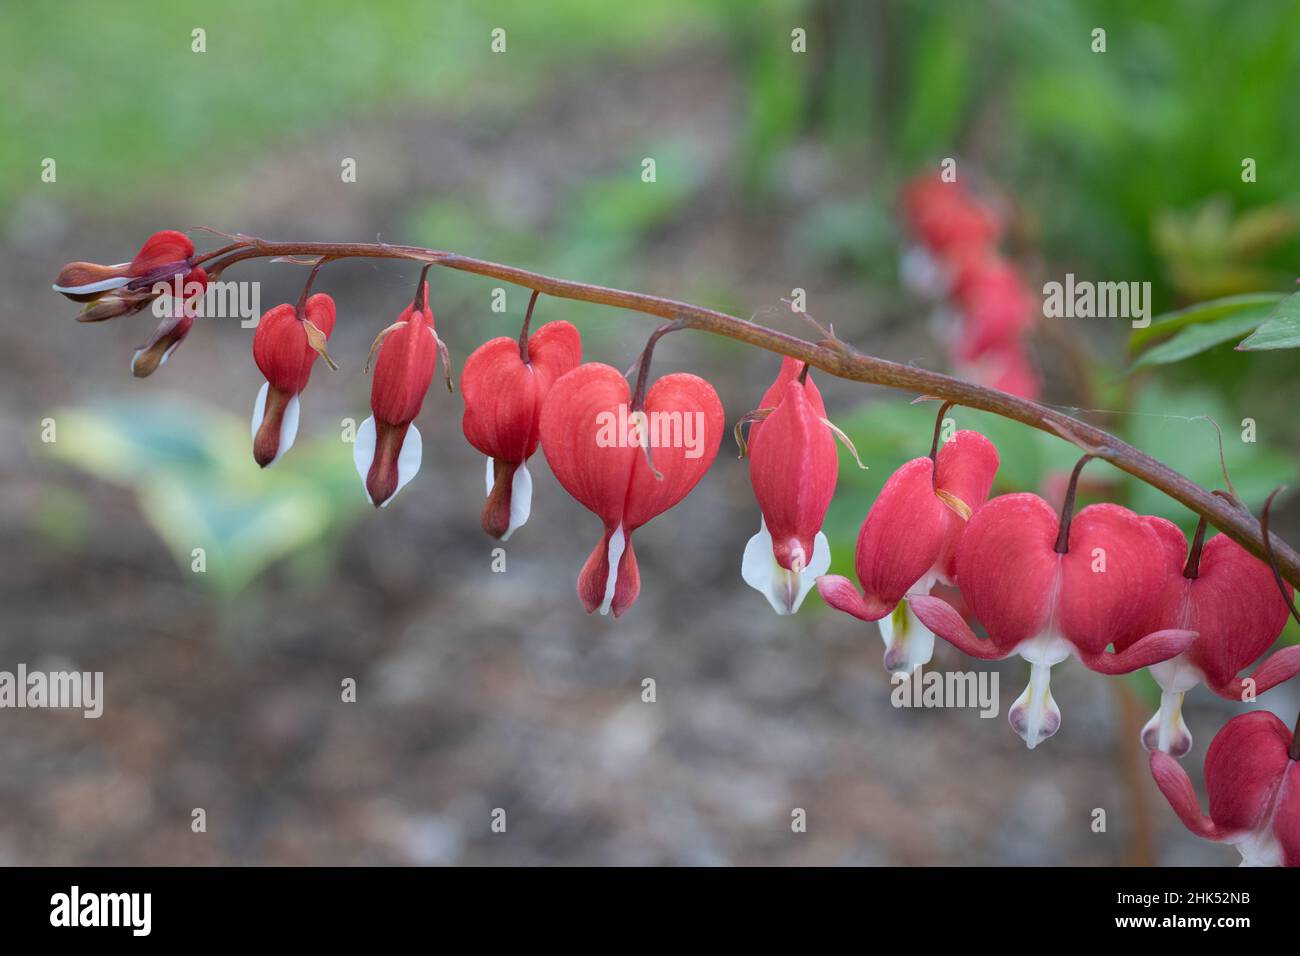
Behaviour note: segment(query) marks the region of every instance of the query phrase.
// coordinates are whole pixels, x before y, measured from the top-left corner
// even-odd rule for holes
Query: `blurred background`
[[[746,471],[729,440],[695,493],[637,534],[642,596],[621,621],[584,615],[573,585],[600,527],[534,459],[534,517],[508,544],[506,573],[492,573],[492,542],[479,530],[483,461],[460,434],[461,398],[434,387],[423,408],[424,470],[390,507],[375,513],[363,495],[340,424],[369,414],[364,359],[371,340],[410,299],[417,270],[398,262],[333,263],[317,282],[338,301],[334,373],[316,366],[294,452],[266,473],[253,465],[246,423],[261,379],[238,321],[202,321],[158,375],[134,381],[129,360],[155,324],[148,313],[88,326],[48,286],[65,261],[123,262],[158,228],[187,229],[203,249],[222,244],[195,226],[283,239],[414,243],[712,306],[800,335],[816,334],[781,303],[800,287],[813,317],[872,355],[949,371],[950,356],[934,306],[899,280],[908,234],[897,213],[899,188],[954,156],[961,179],[1002,221],[1001,251],[1037,298],[1045,280],[1151,281],[1157,314],[1227,295],[1295,291],[1300,127],[1300,6],[1207,1],[1139,9],[1128,3],[597,2],[329,3],[5,4],[0,39],[0,227],[5,375],[0,380],[0,668],[103,670],[104,717],[49,710],[0,712],[0,862],[8,864],[1236,864],[1236,851],[1188,835],[1150,782],[1136,732],[1156,703],[1148,678],[1105,679],[1069,662],[1054,675],[1064,727],[1031,753],[1005,723],[1026,676],[1023,662],[973,663],[939,642],[934,667],[1000,673],[1000,712],[894,709],[877,629],[827,609],[814,594],[795,618],[779,618],[740,579],[740,553],[759,522]],[[1234,352],[1246,326],[1150,357],[1125,320],[1039,318],[1024,340],[1045,400],[1113,430],[1206,486],[1222,487],[1215,418],[1234,485],[1251,508],[1300,470],[1295,351]],[[935,408],[905,394],[817,377],[833,419],[854,441],[869,471],[845,456],[828,525],[836,571],[850,574],[857,527],[883,481],[903,461],[928,452]],[[709,376],[733,422],[755,406],[779,366],[775,356],[698,335],[674,335],[657,349],[655,367]],[[491,311],[492,280],[434,269],[431,303],[457,369],[477,343],[517,331],[527,294],[509,288],[506,314]],[[957,425],[985,430],[1002,452],[997,489],[1058,494],[1077,450],[1034,431],[957,409]],[[586,358],[628,368],[654,326],[647,317],[543,298],[535,316],[578,324]],[[1179,506],[1095,462],[1085,491],[1193,526]],[[1195,781],[1214,731],[1236,711],[1199,687],[1187,700]],[[297,298],[305,269],[254,261],[224,277],[261,280],[262,308]],[[1300,541],[1300,507],[1291,499],[1275,512],[1275,529]],[[1290,724],[1300,700],[1294,685],[1262,698]],[[791,833],[792,809],[807,811],[807,833]],[[493,808],[506,809],[507,832],[491,832]],[[643,679],[657,681],[657,703],[641,702]],[[356,160],[356,183],[341,182],[343,159]],[[193,548],[206,549],[206,572],[191,571]],[[1242,158],[1256,160],[1257,180],[1242,182]],[[1243,418],[1257,422],[1257,441],[1241,441]],[[506,52],[490,51],[493,29],[505,29]]]

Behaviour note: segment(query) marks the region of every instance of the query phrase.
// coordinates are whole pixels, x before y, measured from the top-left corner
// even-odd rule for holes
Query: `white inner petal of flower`
[[[616,591],[619,563],[626,546],[626,540],[621,523],[610,537],[607,553],[608,571],[605,593],[602,604],[599,610],[602,615],[606,615],[610,612]]]
[[[819,531],[814,540],[812,559],[798,571],[784,568],[776,561],[773,540],[765,525],[765,521],[760,517],[760,531],[749,539],[742,556],[741,577],[747,584],[765,596],[775,613],[783,616],[796,613],[818,577],[829,570],[831,558],[828,539]],[[804,563],[801,549],[797,549],[792,562],[796,567]]]
[[[885,648],[884,661],[885,667],[893,673],[911,676],[917,668],[930,662],[933,654],[935,636],[912,611],[905,597],[898,605],[893,612],[877,622]],[[912,593],[928,593],[928,589]]]
[[[1193,739],[1181,713],[1185,693],[1201,683],[1204,677],[1202,671],[1192,663],[1184,652],[1169,660],[1150,666],[1148,671],[1162,689],[1160,707],[1143,728],[1141,735],[1142,742],[1148,750],[1160,750],[1177,757],[1185,755],[1191,748]]]
[[[1051,694],[1050,683],[1051,667],[1071,656],[1073,649],[1066,640],[1049,631],[1021,644],[1016,651],[1031,665],[1029,683],[1018,699],[1014,702],[1008,713],[1009,722],[1030,750],[1055,733],[1060,727],[1061,714]]]

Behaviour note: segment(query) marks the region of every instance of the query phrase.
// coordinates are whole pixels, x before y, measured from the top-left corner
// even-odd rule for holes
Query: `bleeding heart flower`
[[[434,317],[428,306],[428,283],[421,277],[416,302],[403,309],[395,323],[382,331],[372,345],[371,356],[374,369],[371,394],[372,413],[357,430],[354,447],[354,463],[369,497],[376,507],[382,507],[418,473],[422,458],[422,439],[413,421],[418,416],[441,352],[445,368],[449,365],[445,347],[434,331]]]
[[[1293,735],[1283,722],[1267,711],[1256,711],[1233,718],[1216,735],[1207,752],[1203,771],[1209,796],[1209,815],[1203,814],[1190,778],[1177,760],[1160,750],[1150,753],[1149,764],[1154,781],[1187,828],[1202,839],[1233,844],[1242,855],[1242,866],[1300,866],[1300,762],[1292,756]]]
[[[936,450],[935,458],[919,457],[904,464],[888,479],[860,527],[855,558],[855,571],[864,591],[862,595],[846,577],[828,575],[817,579],[819,593],[828,604],[864,621],[878,621],[886,647],[885,666],[893,672],[909,674],[932,658],[933,634],[910,610],[906,602],[929,593],[936,582],[951,584],[956,580],[954,558],[970,517],[987,500],[999,463],[995,446],[978,432],[962,430]]]
[[[600,363],[587,363],[570,371],[554,383],[542,408],[540,431],[542,450],[557,480],[576,500],[603,520],[604,535],[585,563],[578,580],[578,594],[587,611],[620,616],[633,604],[639,592],[639,575],[632,543],[634,531],[684,498],[705,474],[717,454],[725,424],[723,408],[712,385],[693,374],[677,373],[659,378],[647,392],[642,409],[629,409],[631,396],[627,381],[618,370]]]
[[[486,457],[486,501],[482,515],[482,526],[489,535],[504,541],[529,518],[533,485],[526,463],[539,444],[541,412],[545,398],[554,382],[581,363],[581,341],[577,329],[565,321],[545,323],[523,342],[503,337],[491,340],[474,351],[465,362],[461,383],[465,406],[462,429],[469,442]]]
[[[749,540],[742,558],[742,579],[765,596],[777,614],[795,614],[817,577],[826,572],[830,564],[829,542],[820,530],[835,490],[838,468],[836,441],[819,391],[809,375],[805,364],[786,357],[776,380],[764,395],[749,432],[748,450],[751,482],[761,512],[760,531]]]
[[[152,374],[165,363],[189,333],[195,321],[197,302],[207,284],[207,273],[200,267],[191,271],[185,286],[187,293],[181,300],[169,295],[159,303],[166,306],[167,312],[148,341],[135,351],[132,361],[132,374],[138,378],[145,378]]]
[[[1289,613],[1269,567],[1228,537],[1219,534],[1203,544],[1205,529],[1203,521],[1189,556],[1183,532],[1172,522],[1156,517],[1145,518],[1161,541],[1162,584],[1147,615],[1132,632],[1115,641],[1116,651],[1124,651],[1138,636],[1165,628],[1181,628],[1198,632],[1198,637],[1186,651],[1169,660],[1153,665],[1148,669],[1162,689],[1160,709],[1142,731],[1144,746],[1180,757],[1189,751],[1193,741],[1181,714],[1184,694],[1201,682],[1222,697],[1236,701],[1249,700],[1300,673],[1300,646],[1287,647],[1272,655],[1246,680],[1237,674],[1260,658],[1280,635]]]
[[[307,298],[300,309],[293,304],[281,304],[267,311],[259,321],[253,339],[254,360],[267,381],[261,387],[257,396],[251,422],[254,458],[261,468],[276,462],[295,442],[299,421],[299,395],[307,386],[315,359],[320,355],[333,365],[325,350],[325,344],[334,326],[336,313],[334,301],[327,294],[319,293]]]
[[[965,261],[954,282],[952,293],[953,303],[961,315],[960,333],[954,355],[956,361],[964,363],[974,362],[991,351],[1006,352],[1010,346],[1019,347],[1019,336],[1033,324],[1035,313],[1035,300],[1016,269],[993,252]]]
[[[991,210],[974,200],[960,183],[946,182],[933,174],[924,174],[910,181],[901,191],[901,203],[904,220],[912,233],[927,250],[938,256],[949,256],[961,249],[988,247],[996,243],[1001,232],[1001,224]]]
[[[53,285],[54,290],[79,303],[85,303],[86,307],[78,317],[79,322],[100,321],[139,311],[156,299],[155,283],[173,283],[179,276],[186,300],[191,297],[188,286],[195,282],[206,284],[206,274],[193,266],[194,245],[186,235],[173,230],[163,230],[152,235],[131,262],[108,266],[84,262],[73,262],[63,267]]]
[[[1073,655],[1091,669],[1104,674],[1121,674],[1173,657],[1191,645],[1196,633],[1172,628],[1145,635],[1114,654],[1105,650],[1116,639],[1130,634],[1147,615],[1163,576],[1163,565],[1155,558],[1161,546],[1155,531],[1135,513],[1111,503],[1087,506],[1070,520],[1074,496],[1073,481],[1061,520],[1041,497],[1024,493],[998,496],[976,511],[966,527],[956,553],[956,580],[967,603],[988,632],[989,640],[980,640],[954,608],[936,597],[918,595],[909,599],[914,612],[929,629],[973,657],[992,661],[1017,653],[1032,665],[1029,685],[1008,713],[1010,723],[1031,749],[1058,730],[1062,718],[1050,692],[1050,668]]]

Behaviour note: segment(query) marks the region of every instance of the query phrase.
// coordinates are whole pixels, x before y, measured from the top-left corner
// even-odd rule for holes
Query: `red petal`
[[[1287,752],[1292,734],[1276,716],[1266,711],[1255,711],[1232,719],[1216,735],[1207,752],[1205,763],[1205,779],[1209,795],[1210,815],[1218,827],[1229,830],[1254,830],[1273,809],[1278,786],[1289,763]]]
[[[1247,667],[1267,651],[1285,626],[1288,612],[1269,567],[1225,535],[1216,535],[1204,545],[1198,575],[1190,584],[1191,617],[1186,625],[1202,635],[1188,656],[1205,673],[1209,686],[1226,687],[1234,683],[1237,673]]]
[[[847,578],[836,575],[824,575],[817,578],[816,585],[819,593],[827,604],[864,621],[876,621],[889,614],[892,608],[874,604],[868,604],[859,593],[856,588]]]
[[[776,379],[764,394],[759,404],[758,408],[775,408],[786,394],[789,383],[798,379],[806,363],[787,356],[783,360]],[[825,407],[819,390],[814,381],[810,370],[805,382],[805,391],[807,399],[813,406],[819,417],[826,417]],[[755,434],[754,429],[760,422],[751,427],[750,435]]]
[[[557,379],[580,364],[582,353],[580,336],[577,329],[566,321],[554,321],[545,324],[531,334],[529,340],[529,363],[543,378],[548,388]]]
[[[865,592],[865,603],[869,608],[881,610],[880,616],[890,612],[907,592],[937,564],[948,532],[948,515],[953,512],[934,494],[932,461],[927,457],[907,461],[886,482],[859,529],[855,558],[856,572]]]
[[[1184,628],[1195,629],[1188,610],[1188,588],[1190,581],[1182,576],[1187,550],[1187,540],[1178,526],[1165,519],[1152,516],[1142,516],[1142,520],[1155,532],[1161,547],[1158,563],[1161,569],[1160,580],[1147,612],[1127,633],[1116,636],[1114,642],[1116,651],[1122,652],[1135,641],[1150,633],[1167,628]]]
[[[1288,867],[1300,867],[1300,761],[1292,761],[1286,768],[1273,823],[1273,832],[1283,849],[1283,864]]]
[[[627,382],[618,370],[600,363],[587,363],[573,369],[555,382],[543,404],[539,430],[542,449],[554,475],[569,494],[595,514],[611,529],[621,524],[635,460],[642,456],[641,450],[619,442],[605,430],[603,412],[617,415],[618,405],[628,405],[631,396]]]
[[[539,420],[544,393],[538,377],[520,358],[518,341],[503,337],[493,339],[476,349],[466,360],[461,379],[461,389],[465,407],[462,426],[466,439],[482,453],[499,461],[521,463],[536,450],[539,438]]]
[[[792,552],[797,547],[802,551],[804,567],[812,558],[815,535],[820,531],[836,486],[838,467],[838,456],[835,437],[823,421],[824,414],[810,398],[804,385],[795,378],[788,381],[784,394],[756,437],[751,436],[749,452],[751,484],[771,537],[776,561],[787,570],[792,569]]]
[[[681,501],[693,489],[714,461],[726,426],[723,407],[713,387],[704,379],[688,373],[675,373],[659,378],[649,390],[645,404],[651,430],[660,441],[651,450],[654,467],[663,477],[656,478],[641,449],[635,449],[631,483],[628,488],[623,523],[628,534]]]
[[[1151,526],[1129,510],[1113,504],[1093,504],[1074,515],[1069,534],[1068,553],[1062,556],[1056,619],[1060,633],[1084,655],[1098,655],[1116,640],[1128,636],[1147,618],[1164,582],[1164,568],[1156,557],[1162,553],[1160,540]]]
[[[579,575],[577,588],[580,599],[588,613],[593,613],[603,605],[608,584],[609,566],[608,553],[612,530],[607,528],[601,540],[590,554]],[[620,617],[635,602],[640,590],[639,572],[630,536],[626,537],[623,551],[619,561],[614,595],[611,607],[615,618]]]
[[[272,387],[291,396],[306,389],[317,353],[309,344],[304,324],[298,320],[295,305],[283,304],[273,308],[263,315],[254,334],[253,349],[255,362]],[[328,337],[334,325],[335,313],[333,300],[326,294],[316,294],[308,300],[305,311],[307,318]]]
[[[994,444],[977,432],[963,430],[958,432],[938,450],[936,457],[935,480],[937,487],[956,497],[974,511],[987,501],[1000,462]],[[964,519],[951,508],[947,508],[945,537],[941,551],[936,563],[943,577],[950,582],[956,578],[955,555],[968,519]]]
[[[1010,653],[1018,644],[1045,631],[1052,611],[1051,598],[1060,556],[1053,550],[1057,534],[1058,516],[1044,500],[1033,494],[1021,493],[996,497],[976,511],[968,523],[956,555],[957,583],[974,613],[1003,654]]]
[[[908,604],[921,622],[930,630],[970,656],[985,660],[995,660],[1004,658],[1014,651],[1014,647],[999,646],[991,640],[982,640],[976,636],[960,613],[942,599],[927,595],[913,595],[908,598]]]
[[[194,252],[193,242],[185,234],[172,230],[164,230],[156,233],[148,239],[130,265],[129,274],[136,276],[143,276],[160,267],[188,259]]]
[[[1235,677],[1223,684],[1209,684],[1210,689],[1224,698],[1239,702],[1246,699],[1248,688],[1257,696],[1290,679],[1300,672],[1300,645],[1292,645],[1277,651],[1264,660],[1248,678],[1252,683],[1248,685],[1245,679]]]
[[[542,404],[551,384],[580,363],[581,347],[577,330],[567,322],[551,322],[536,330],[529,338],[529,364],[525,365],[521,359],[517,340],[506,338],[493,339],[481,346],[466,360],[461,382],[465,406],[463,430],[468,441],[482,453],[500,461],[521,463],[534,453],[538,445]]]
[[[1165,753],[1157,750],[1150,753],[1149,766],[1153,779],[1171,806],[1187,828],[1197,836],[1209,840],[1222,841],[1233,836],[1236,831],[1223,830],[1208,816],[1202,812],[1195,791],[1187,774],[1177,760]]]
[[[983,258],[972,260],[959,275],[953,291],[955,302],[962,314],[962,335],[957,351],[958,359],[964,362],[974,361],[991,350],[1003,349],[1034,322],[1035,310],[1033,297],[1015,268],[993,253]]]
[[[1109,675],[1125,674],[1173,658],[1191,646],[1196,638],[1196,632],[1182,629],[1170,629],[1152,633],[1129,645],[1125,650],[1118,652],[1091,652],[1076,646],[1076,652],[1086,666],[1097,672]]]
[[[371,395],[371,406],[377,423],[396,425],[408,424],[417,417],[435,372],[438,354],[437,345],[430,321],[426,320],[423,313],[412,313],[409,307],[403,313],[407,320],[385,336],[374,365]]]

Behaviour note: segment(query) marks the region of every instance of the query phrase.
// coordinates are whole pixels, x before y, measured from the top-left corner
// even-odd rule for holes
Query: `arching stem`
[[[508,265],[425,247],[379,243],[277,242],[236,234],[234,244],[202,258],[214,261],[210,274],[247,259],[329,255],[334,258],[376,258],[426,262],[507,282],[560,298],[621,308],[683,322],[683,326],[728,338],[800,360],[834,376],[951,401],[971,409],[989,412],[1052,434],[1138,478],[1194,511],[1257,557],[1267,557],[1260,524],[1250,514],[1219,499],[1178,472],[1104,430],[1058,410],[1036,402],[919,367],[866,355],[839,339],[811,342],[717,310],[669,298],[553,277]],[[1300,554],[1276,537],[1269,543],[1284,579],[1300,587]]]

